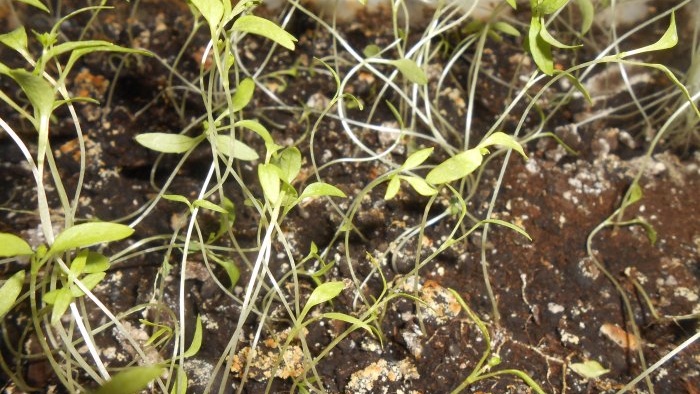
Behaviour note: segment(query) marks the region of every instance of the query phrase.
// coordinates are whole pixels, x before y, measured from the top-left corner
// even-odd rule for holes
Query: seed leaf
[[[27,43],[28,41],[26,31],[23,26],[22,26],[10,32],[0,35],[0,43],[1,43],[22,54],[27,54]]]
[[[24,283],[25,271],[19,271],[6,280],[0,289],[0,319],[2,319],[11,309],[15,301],[20,294]]]
[[[675,46],[678,42],[678,36],[676,26],[675,17],[675,13],[671,13],[671,20],[668,28],[662,37],[655,43],[644,47],[629,51],[620,53],[621,54],[617,55],[623,58],[646,52],[662,50],[671,48]]]
[[[99,284],[103,280],[106,275],[106,272],[99,272],[97,273],[89,274],[80,279],[83,285],[89,290],[91,290]],[[72,297],[82,297],[85,293],[76,285],[72,285],[70,288]]]
[[[391,61],[391,64],[395,66],[408,80],[419,85],[423,85],[427,84],[428,80],[427,76],[421,67],[413,60],[404,58],[405,59],[400,59]]]
[[[570,45],[564,44],[559,41],[549,33],[543,23],[540,32],[540,36],[544,41],[553,46],[562,49],[572,49],[582,47],[582,44],[576,45]]]
[[[57,324],[68,308],[73,299],[70,289],[66,288],[62,288],[55,292],[56,295],[53,301],[53,305],[50,322],[53,325]]]
[[[50,13],[49,9],[42,3],[38,0],[16,0],[22,3],[24,3],[39,9],[47,13]]]
[[[425,179],[429,184],[436,185],[447,183],[467,176],[479,167],[483,161],[483,157],[478,146],[456,155],[446,160],[431,170],[427,175]]]
[[[93,222],[75,225],[58,234],[48,253],[57,254],[75,248],[81,248],[105,242],[117,241],[125,238],[133,234],[134,230],[128,226],[120,224],[107,222]]]
[[[424,196],[431,196],[437,194],[437,190],[431,186],[423,179],[419,177],[411,176],[402,176],[401,178],[410,184],[413,189],[418,193]]]
[[[291,184],[300,172],[301,168],[302,159],[300,151],[295,147],[290,147],[283,150],[275,161],[275,164],[282,170],[280,175],[281,179]]]
[[[198,199],[193,202],[193,207],[199,207],[225,214],[229,213],[228,212],[228,211],[220,206],[207,200],[202,199]]]
[[[324,196],[339,197],[343,198],[347,197],[343,191],[332,185],[322,182],[314,182],[305,187],[300,197],[299,198],[300,200],[309,197],[317,197]]]
[[[402,171],[403,170],[409,171],[417,167],[423,163],[432,153],[435,148],[427,148],[419,150],[413,153],[409,156],[401,167]]]
[[[335,298],[345,287],[344,281],[334,281],[332,282],[327,282],[323,283],[314,289],[302,311],[299,318],[300,320],[315,306]]]
[[[188,358],[193,356],[197,354],[201,347],[202,341],[202,323],[201,316],[198,315],[196,321],[195,330],[192,341],[189,348],[184,352],[183,357]]]
[[[195,147],[201,139],[179,134],[174,134],[158,132],[152,133],[145,133],[137,135],[135,139],[140,144],[145,147],[158,152],[167,153],[183,153]]]
[[[594,360],[589,360],[582,363],[573,363],[569,366],[573,371],[582,377],[588,379],[594,379],[599,377],[611,371],[603,367],[601,364]]]
[[[34,253],[30,245],[25,241],[21,238],[13,234],[7,233],[0,233],[0,257],[12,257],[26,255],[30,255]]]
[[[275,203],[278,201],[280,193],[280,178],[278,169],[272,164],[260,164],[258,167],[258,176],[264,195],[270,202]]]
[[[551,45],[542,38],[540,33],[543,28],[540,17],[533,16],[530,25],[528,33],[528,38],[527,42],[529,51],[539,69],[547,75],[552,75],[554,71],[553,57],[551,50]]]
[[[245,32],[260,35],[269,39],[290,50],[294,50],[297,39],[276,24],[266,19],[252,15],[244,15],[237,19],[234,23],[232,27],[234,31]]]
[[[489,136],[478,145],[478,147],[485,148],[494,145],[498,145],[513,149],[522,155],[526,160],[527,157],[521,145],[511,136],[502,132],[495,132]]]
[[[224,15],[224,3],[220,0],[191,0],[191,2],[203,16],[209,25],[212,32],[215,32]]]
[[[256,151],[247,145],[240,141],[232,138],[230,135],[216,135],[215,142],[217,150],[226,156],[245,161],[252,161],[257,160],[259,156]]]
[[[384,198],[386,200],[390,200],[394,198],[397,194],[400,188],[400,178],[397,176],[393,176],[390,180],[387,186],[387,189]]]
[[[586,34],[592,26],[594,19],[595,12],[593,4],[591,0],[576,0],[578,7],[580,11],[582,20],[581,23],[581,29],[580,31],[582,35]]]
[[[113,377],[96,391],[95,394],[134,394],[139,392],[147,387],[149,383],[160,376],[164,369],[159,366],[142,366],[131,368],[124,370]]]
[[[355,325],[359,327],[364,329],[370,333],[373,337],[375,334],[371,326],[367,323],[355,317],[346,314],[335,312],[331,312],[320,315],[325,318],[343,321],[352,325]]]
[[[255,85],[254,81],[250,78],[246,78],[240,82],[232,98],[232,106],[231,110],[235,112],[239,111],[246,107],[251,100],[254,93]]]

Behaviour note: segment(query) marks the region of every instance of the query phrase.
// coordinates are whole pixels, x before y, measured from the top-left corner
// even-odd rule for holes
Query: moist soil
[[[692,148],[680,151],[665,147],[644,158],[649,141],[638,119],[610,116],[574,129],[573,123],[630,98],[622,92],[590,105],[574,97],[547,126],[578,154],[570,154],[552,139],[538,139],[525,145],[529,158],[492,154],[468,204],[469,214],[482,219],[490,209],[493,217],[524,227],[532,241],[505,227],[491,226],[484,240],[482,228],[421,266],[418,284],[406,275],[415,265],[417,244],[397,247],[390,241],[422,219],[428,199],[403,187],[396,199],[384,201],[385,186],[379,186],[365,198],[353,222],[356,228],[346,243],[335,234],[341,220],[330,201],[316,199],[291,212],[282,225],[297,261],[306,255],[312,242],[338,260],[324,280],[370,277],[364,290],[367,296],[379,296],[383,283],[368,255],[374,257],[389,284],[403,281],[406,291],[423,300],[422,304],[403,297],[389,303],[381,318],[382,342],[361,329],[351,332],[315,368],[329,393],[448,393],[462,383],[484,352],[484,338],[447,288],[454,289],[488,326],[494,351],[502,361],[490,371],[517,369],[529,374],[546,392],[589,393],[614,392],[643,371],[638,348],[650,366],[697,331],[697,319],[675,320],[670,317],[699,313],[700,157]],[[129,57],[127,62],[105,55],[87,56],[68,85],[74,95],[98,99],[101,104],[76,104],[85,137],[87,168],[78,217],[128,221],[125,217],[149,202],[179,161],[174,155],[159,157],[133,140],[141,132],[179,132],[204,112],[196,92],[165,94],[171,76],[162,61],[172,63],[191,31],[192,17],[184,2],[157,0],[139,4],[117,3],[87,30],[88,36],[153,51],[158,57]],[[217,286],[203,262],[193,257],[186,278],[187,325],[191,333],[196,314],[205,322],[201,351],[186,363],[192,393],[202,392],[238,321],[239,306]],[[266,72],[298,66],[296,75],[264,81],[289,106],[326,102],[336,91],[331,76],[313,73],[310,63],[333,54],[332,37],[309,18],[298,12],[286,28],[299,39],[296,51],[276,50]],[[363,156],[333,117],[323,118],[313,137],[305,131],[319,116],[292,109],[270,110],[276,103],[258,91],[246,117],[261,119],[276,140],[299,147],[308,168],[312,155],[321,164],[338,158]],[[150,301],[164,258],[174,267],[164,281],[164,303],[177,311],[180,255],[164,256],[162,249],[114,264],[95,294],[116,314]],[[487,41],[474,115],[474,142],[504,109],[510,90],[524,85],[518,75],[529,75],[533,66],[521,53],[519,40]],[[40,244],[33,179],[12,139],[0,133],[0,159],[2,179],[0,231],[11,232]],[[697,393],[700,389],[700,344],[693,344],[649,375],[657,393]],[[80,156],[71,118],[59,108],[52,125],[51,144],[66,187],[73,191],[77,183]],[[322,180],[343,190],[351,198],[388,168],[379,162],[338,163],[321,171]],[[288,325],[282,319],[272,320],[263,336],[264,344],[247,375],[243,393],[264,392],[269,379],[273,351]],[[474,54],[468,50],[453,71],[440,105],[446,121],[463,129],[468,69]],[[356,20],[337,29],[357,49],[373,43],[382,48],[392,39],[384,16],[359,14]],[[163,246],[185,213],[181,205],[163,200],[137,227],[133,240],[164,234]],[[168,192],[195,198],[208,169],[211,152],[201,147],[181,166]],[[642,225],[605,227],[592,238],[590,256],[587,250],[588,235],[617,210],[640,168],[643,199],[625,210],[624,219],[641,218],[655,230],[655,243]],[[255,245],[259,224],[238,190],[228,188],[238,211],[233,233],[242,247]],[[11,342],[32,353],[31,335],[22,335],[26,319],[19,310],[6,319],[4,357],[12,361]],[[316,355],[348,326],[325,320],[309,325],[305,340]],[[46,361],[22,361],[19,372],[30,386],[44,392],[57,383]],[[523,381],[509,374],[474,382],[470,392],[515,393],[531,391]],[[135,357],[117,334],[97,336],[106,363],[112,367]],[[206,40],[203,28],[176,67],[185,79],[195,80]],[[240,54],[251,69],[262,63],[271,43],[250,36],[239,43]],[[449,218],[427,228],[422,239],[422,257],[434,252],[456,222]],[[383,84],[367,75],[354,81],[346,88],[369,107]],[[291,358],[275,375],[270,392],[289,392],[300,361]],[[598,378],[586,379],[572,371],[571,364],[594,359],[610,371]],[[640,336],[633,335],[619,292],[594,260],[604,265],[630,300]],[[34,150],[31,126],[3,106],[2,115]],[[641,94],[670,86],[662,75],[642,70]],[[44,30],[53,22],[18,5],[18,12],[29,28]],[[280,277],[290,270],[282,245],[276,245],[270,268]],[[333,310],[353,314],[359,308],[348,290],[333,301]],[[358,130],[362,142],[379,153],[388,144],[375,131]],[[76,38],[88,15],[81,15],[63,24],[66,36]],[[501,316],[494,316],[483,274],[482,257],[487,262],[488,276]],[[125,319],[136,338],[147,339],[151,329],[134,318]],[[235,362],[225,392],[236,392],[244,373]],[[204,212],[200,220],[205,232],[217,230],[218,216]],[[372,123],[391,122],[394,118],[387,106],[379,106]],[[245,263],[240,262],[241,278],[232,291],[240,295],[249,277]],[[240,169],[253,190],[259,192],[251,166]],[[406,149],[398,149],[390,157],[396,164],[405,161]],[[512,132],[523,108],[505,123],[504,129]],[[152,355],[155,361],[168,357],[168,346]],[[242,343],[234,356],[244,360],[247,343]],[[525,128],[538,127],[538,118],[527,119]],[[64,1],[64,14],[80,5]],[[307,295],[313,289],[312,281],[301,281]],[[5,79],[1,79],[3,91],[16,89]],[[449,195],[443,194],[435,205],[449,204]],[[1,275],[9,277],[13,266],[4,265]],[[223,271],[213,272],[228,287]],[[501,184],[497,200],[491,202],[497,184]],[[257,322],[251,320],[248,334],[253,335]],[[11,54],[3,47],[2,58],[8,62]],[[358,109],[348,115],[366,119]],[[8,379],[4,390],[17,389]],[[442,211],[434,207],[427,213],[432,216]],[[447,157],[441,152],[432,164]],[[582,51],[581,59],[596,55]],[[444,38],[454,44],[459,37]]]

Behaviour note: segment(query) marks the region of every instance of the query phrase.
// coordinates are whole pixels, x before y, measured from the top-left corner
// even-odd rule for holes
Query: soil
[[[368,277],[366,295],[379,296],[383,284],[368,256],[376,258],[387,281],[403,285],[423,301],[421,308],[407,297],[390,302],[381,319],[382,341],[359,329],[342,340],[315,368],[329,393],[447,393],[461,384],[484,352],[484,339],[448,289],[454,289],[488,326],[495,352],[502,362],[491,370],[520,369],[532,377],[546,392],[589,393],[614,392],[643,371],[637,347],[649,366],[698,331],[697,319],[677,320],[664,317],[700,314],[700,204],[700,154],[693,148],[682,152],[666,147],[643,159],[649,141],[638,120],[608,115],[577,129],[571,125],[630,98],[613,90],[598,93],[594,106],[575,96],[546,126],[579,154],[571,155],[552,139],[539,139],[526,144],[529,160],[510,155],[496,201],[490,206],[505,158],[501,153],[491,155],[467,208],[472,216],[483,219],[491,208],[494,217],[524,227],[532,240],[500,226],[490,226],[485,241],[480,230],[444,251],[420,269],[420,283],[406,276],[416,263],[416,245],[395,246],[391,241],[422,219],[428,199],[403,187],[395,200],[384,201],[385,186],[377,187],[363,202],[353,222],[357,230],[346,243],[335,233],[341,219],[329,200],[315,200],[288,215],[283,230],[297,262],[306,255],[312,242],[338,260],[324,280]],[[78,66],[69,87],[74,95],[98,99],[102,104],[76,104],[86,138],[87,169],[78,217],[121,220],[150,201],[178,163],[174,155],[165,156],[151,172],[157,155],[134,142],[135,134],[158,131],[176,133],[205,111],[194,92],[165,93],[170,73],[158,58],[172,63],[188,36],[193,20],[184,1],[153,0],[134,5],[120,1],[87,31],[91,37],[152,51],[159,57],[130,58],[123,66],[113,56],[89,55]],[[195,257],[189,264],[186,296],[189,333],[198,314],[205,324],[201,351],[186,363],[190,393],[202,392],[238,321],[239,305],[220,289],[201,260]],[[299,12],[286,29],[300,40],[295,52],[276,50],[266,73],[299,65],[297,75],[264,81],[288,105],[324,103],[336,90],[331,78],[309,71],[313,59],[333,55],[330,35]],[[363,156],[333,117],[324,118],[313,138],[305,133],[318,114],[305,119],[299,110],[271,111],[277,104],[258,91],[247,117],[262,119],[277,141],[296,144],[308,163]],[[150,253],[115,263],[95,293],[115,314],[151,301],[164,258],[174,267],[164,281],[163,304],[177,311],[180,254],[165,257],[161,248]],[[517,75],[528,75],[534,67],[521,53],[519,40],[488,41],[474,117],[475,142],[503,110],[511,88],[523,86]],[[18,234],[40,244],[33,178],[14,142],[0,133],[1,189],[0,231]],[[236,351],[225,392],[235,392],[246,373],[245,393],[263,392],[272,374],[276,374],[270,392],[289,392],[304,360],[300,343],[291,342],[282,367],[274,372],[276,350],[289,324],[282,319],[271,319],[251,369],[244,373],[240,364],[250,350],[244,342]],[[696,393],[700,391],[700,344],[694,343],[650,375],[657,393]],[[77,185],[80,156],[72,122],[64,109],[59,109],[52,126],[52,148],[68,191]],[[351,198],[389,167],[373,161],[335,164],[321,171],[323,181],[340,187]],[[641,201],[625,210],[624,219],[642,218],[654,228],[657,238],[653,244],[643,226],[607,226],[592,238],[593,257],[586,252],[588,234],[615,212],[638,171],[644,167]],[[181,205],[163,200],[136,228],[135,240],[165,234],[153,244],[165,246],[185,213]],[[465,53],[463,65],[455,65],[441,104],[444,122],[463,129],[466,94],[463,90],[473,53]],[[391,36],[384,16],[359,14],[356,21],[338,29],[354,48],[387,44]],[[192,153],[168,191],[195,199],[209,166],[210,152],[203,148]],[[256,245],[258,222],[233,185],[228,190],[237,208],[234,235],[242,247]],[[316,355],[347,327],[342,323],[325,320],[307,326],[306,342]],[[20,372],[29,385],[45,392],[58,383],[46,361],[22,361]],[[114,367],[135,358],[116,331],[98,337],[106,364]],[[527,385],[511,374],[475,382],[470,392],[507,393],[531,392]],[[32,337],[6,318],[2,354],[13,365],[11,342],[32,353]],[[427,228],[422,239],[422,257],[434,252],[456,224],[453,217]],[[195,80],[206,39],[202,30],[177,68],[186,79]],[[239,45],[247,67],[260,65],[271,44],[260,38],[248,37]],[[376,101],[381,82],[362,74],[347,88],[368,106]],[[630,299],[641,336],[633,336],[619,292],[593,260],[601,261]],[[647,94],[670,86],[662,75],[641,69],[637,94]],[[586,379],[573,372],[569,365],[593,359],[611,371],[595,379]],[[34,150],[31,126],[3,106],[0,113]],[[20,5],[16,8],[28,29],[45,30],[51,23]],[[368,147],[379,152],[391,143],[374,131],[360,130],[357,135]],[[276,244],[270,268],[279,278],[290,270],[282,245]],[[482,271],[482,246],[501,318],[494,317]],[[334,311],[357,313],[352,293],[346,289],[333,303]],[[125,317],[134,337],[146,340],[152,329],[139,322],[140,315]],[[64,24],[64,34],[75,39],[89,16],[83,14]],[[204,233],[217,230],[218,216],[204,212],[200,218]],[[372,123],[379,124],[395,120],[387,106],[379,106]],[[250,274],[240,260],[241,277],[232,294],[240,295]],[[428,215],[435,216],[450,199],[445,192]],[[407,157],[406,149],[393,151],[391,159],[400,164]],[[514,130],[521,108],[503,126],[508,133]],[[249,184],[256,184],[252,167],[241,169]],[[156,361],[168,357],[168,346],[150,356]],[[230,285],[222,269],[213,271],[224,286]],[[10,276],[17,265],[3,265],[2,277]],[[63,1],[64,15],[80,5]],[[15,91],[10,81],[0,79],[3,91]],[[527,119],[526,129],[538,127],[538,118]],[[246,335],[253,335],[258,322],[250,321]],[[349,114],[363,120],[368,115],[356,109]],[[301,286],[310,294],[314,282],[304,281]],[[12,382],[6,381],[5,392],[17,392]],[[12,54],[4,47],[0,55],[7,62]],[[555,86],[543,105],[564,87]],[[96,322],[102,317],[97,309],[90,311]],[[12,321],[26,322],[15,310]],[[286,314],[279,305],[273,305],[274,313]],[[646,296],[661,319],[654,317]],[[432,163],[448,157],[440,152]]]

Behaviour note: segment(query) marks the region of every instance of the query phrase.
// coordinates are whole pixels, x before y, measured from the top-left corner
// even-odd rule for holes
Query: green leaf
[[[183,153],[195,147],[201,140],[201,138],[195,138],[184,135],[158,132],[152,133],[145,133],[137,135],[135,138],[138,143],[145,147],[158,152],[167,153]]]
[[[554,67],[553,58],[551,50],[551,45],[542,38],[540,33],[543,28],[539,17],[532,16],[528,36],[527,43],[529,51],[535,63],[541,71],[547,75],[552,75],[554,71]]]
[[[432,153],[435,148],[427,148],[419,150],[413,153],[409,156],[401,167],[401,170],[409,171],[417,167],[423,163]]]
[[[68,308],[73,299],[70,289],[66,288],[62,288],[57,291],[53,304],[50,322],[53,325],[57,324]]]
[[[252,78],[244,78],[238,85],[234,94],[232,98],[232,106],[231,110],[235,112],[239,111],[246,107],[251,100],[253,96],[255,88],[255,84]]]
[[[486,148],[493,145],[498,145],[506,147],[512,149],[516,151],[520,154],[526,159],[528,158],[523,149],[521,145],[511,136],[502,132],[495,132],[489,136],[478,145],[479,148]]]
[[[533,8],[533,12],[538,13],[542,15],[546,15],[554,13],[567,4],[569,0],[539,0],[537,5]]]
[[[332,185],[322,182],[315,182],[306,186],[303,191],[299,198],[300,200],[305,198],[312,197],[328,196],[345,198],[347,197],[343,191]]]
[[[281,179],[291,184],[300,172],[302,160],[300,151],[295,147],[288,147],[282,151],[274,162],[281,171],[280,176]]]
[[[164,194],[162,197],[166,200],[172,201],[175,202],[180,202],[185,204],[189,207],[191,208],[192,206],[188,199],[182,195]]]
[[[344,281],[333,281],[331,282],[326,282],[315,288],[306,303],[299,317],[299,320],[303,320],[307,313],[315,306],[328,301],[336,297],[345,287]]]
[[[571,363],[570,367],[573,371],[582,377],[589,379],[594,379],[599,377],[605,374],[610,372],[610,370],[605,368],[595,360],[589,360],[582,363]]]
[[[110,263],[108,258],[100,253],[91,251],[87,251],[86,263],[83,273],[88,274],[103,272],[110,268]],[[82,251],[80,254],[86,253],[86,251]]]
[[[592,104],[592,99],[586,87],[582,84],[580,80],[570,73],[566,71],[558,71],[558,70],[554,72],[557,74],[563,74],[585,98],[589,104]]]
[[[497,21],[490,26],[494,30],[499,31],[503,33],[511,36],[518,37],[520,36],[520,32],[512,25],[506,22],[501,21]]]
[[[224,13],[224,5],[222,0],[190,0],[192,4],[193,4],[206,20],[210,27],[211,32],[214,33],[219,25],[223,17]]]
[[[386,192],[384,198],[386,200],[391,200],[397,195],[400,188],[400,178],[397,176],[393,176],[388,183]]]
[[[564,44],[559,41],[550,34],[542,22],[542,27],[540,30],[540,37],[547,43],[555,47],[562,49],[572,49],[582,47],[581,43],[580,45],[570,45]]]
[[[527,238],[528,240],[532,241],[532,239],[526,231],[522,228],[516,225],[502,220],[496,219],[486,219],[481,222],[482,223],[487,223],[499,225],[510,229],[513,230]]]
[[[40,117],[47,117],[52,113],[55,96],[53,86],[41,77],[22,69],[9,70],[8,75],[18,83],[37,112]]]
[[[150,382],[159,377],[165,369],[159,366],[141,366],[126,369],[114,376],[94,393],[97,394],[135,394],[146,388]]]
[[[425,179],[429,184],[436,185],[447,183],[459,179],[464,178],[475,170],[481,165],[483,158],[479,148],[477,147],[458,154],[448,159],[431,170],[427,175]]]
[[[419,85],[423,85],[427,84],[428,80],[427,76],[421,67],[413,60],[403,58],[405,59],[400,59],[389,62],[396,67],[401,73],[405,77],[410,81]]]
[[[582,20],[580,33],[583,35],[589,31],[592,26],[594,20],[595,12],[593,2],[590,0],[576,0],[578,8],[579,8]]]
[[[618,57],[622,58],[631,56],[646,52],[662,50],[671,48],[675,46],[678,42],[678,37],[676,27],[675,17],[675,13],[671,13],[671,20],[668,28],[662,37],[658,41],[653,44],[644,47],[629,51],[620,53]]]
[[[176,376],[175,383],[171,389],[170,394],[186,394],[188,386],[188,380],[184,369],[178,364],[178,368],[176,372]]]
[[[201,348],[202,340],[202,325],[201,316],[198,315],[196,321],[195,330],[192,341],[189,348],[185,351],[182,357],[187,358],[191,357],[197,354]]]
[[[635,182],[630,186],[630,189],[628,195],[627,201],[623,204],[625,207],[633,204],[637,202],[643,197],[643,193],[639,183]]]
[[[82,274],[87,262],[87,250],[83,250],[71,261],[70,268],[71,273],[77,277]]]
[[[240,272],[236,265],[235,265],[233,261],[226,259],[222,259],[212,255],[208,255],[211,258],[225,270],[231,284],[230,287],[233,288],[239,280],[240,276]]]
[[[30,245],[25,241],[21,238],[13,234],[7,233],[0,233],[0,257],[11,257],[27,255],[31,255],[34,253]]]
[[[517,9],[517,5],[516,0],[506,0],[506,1],[514,10]]]
[[[23,55],[28,54],[27,49],[28,41],[26,31],[23,26],[19,27],[11,32],[0,35],[0,42]]]
[[[274,23],[266,19],[252,15],[243,15],[234,22],[232,29],[235,31],[251,33],[265,37],[290,50],[294,50],[295,46],[296,38]]]
[[[6,280],[0,289],[0,321],[10,311],[15,301],[21,293],[25,276],[25,271],[19,271]]]
[[[355,317],[346,314],[335,312],[328,312],[330,313],[325,313],[321,315],[322,317],[341,321],[354,325],[364,329],[370,333],[373,337],[375,334],[371,326],[367,323]]]
[[[258,167],[258,176],[264,195],[270,202],[275,203],[278,201],[280,193],[280,180],[278,168],[272,164],[260,164]]]
[[[106,275],[105,272],[99,272],[95,273],[89,274],[79,279],[87,289],[91,291],[95,287],[103,280]],[[76,285],[72,285],[70,288],[71,294],[74,297],[81,297],[86,294]]]
[[[224,155],[236,159],[246,161],[252,161],[257,160],[259,156],[256,151],[244,143],[236,139],[232,139],[230,135],[216,135],[215,138],[216,149]]]
[[[198,199],[193,202],[193,207],[199,207],[225,214],[228,214],[228,211],[220,206],[207,200],[199,199]]]
[[[242,120],[235,123],[234,124],[235,127],[241,127],[246,128],[254,132],[260,136],[266,144],[275,144],[269,132],[263,125],[258,122],[254,120]]]
[[[81,248],[105,242],[117,241],[125,238],[133,234],[134,230],[128,226],[120,224],[107,222],[93,222],[75,225],[65,230],[58,235],[48,253],[57,254],[75,248]]]
[[[377,56],[378,56],[381,51],[380,47],[374,44],[368,44],[363,50],[363,55],[367,58],[371,58]]]
[[[47,13],[50,13],[49,9],[40,1],[38,0],[15,0],[24,3],[39,9]]]
[[[401,180],[402,179],[409,183],[414,190],[418,193],[424,196],[431,196],[437,194],[437,190],[431,186],[423,179],[419,177],[411,176],[401,176]]]

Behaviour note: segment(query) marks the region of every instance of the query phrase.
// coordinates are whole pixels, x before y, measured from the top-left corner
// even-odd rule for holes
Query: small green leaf
[[[184,135],[158,132],[152,133],[145,133],[137,135],[135,139],[140,144],[145,147],[158,152],[167,153],[183,153],[195,147],[201,140],[200,138],[195,138]]]
[[[34,253],[30,245],[25,241],[21,238],[13,234],[7,233],[0,233],[0,257],[11,257],[27,255],[31,255]]]
[[[303,191],[299,198],[300,200],[305,198],[312,197],[319,197],[324,196],[339,197],[343,198],[347,197],[343,191],[332,185],[322,182],[315,182],[306,186]]]
[[[514,10],[517,9],[517,5],[516,0],[506,0],[506,1]]]
[[[330,313],[325,313],[321,315],[322,317],[341,321],[354,325],[364,329],[370,333],[373,337],[375,334],[371,326],[367,323],[355,317],[346,314],[335,312],[328,312]]]
[[[106,272],[99,272],[97,273],[89,274],[79,279],[87,289],[91,291],[95,287],[103,280],[106,275]],[[76,285],[72,285],[70,288],[72,297],[81,297],[86,294]]]
[[[458,154],[448,159],[431,170],[427,175],[425,179],[429,184],[436,185],[447,183],[459,179],[463,178],[470,174],[480,166],[483,161],[483,157],[478,147]]]
[[[57,291],[53,304],[50,322],[53,325],[57,324],[68,308],[73,299],[70,289],[66,288],[62,288]]]
[[[54,89],[52,85],[41,77],[22,69],[17,69],[8,71],[8,75],[18,83],[39,115],[39,117],[47,117],[52,113],[55,98]]]
[[[478,145],[479,148],[486,148],[493,145],[498,145],[506,147],[512,149],[516,151],[523,156],[523,158],[527,159],[527,156],[524,151],[521,145],[511,136],[502,132],[495,132],[489,136]]]
[[[405,77],[410,81],[419,85],[423,85],[427,84],[428,80],[427,76],[421,67],[413,60],[404,58],[405,59],[400,59],[389,62],[396,67],[401,73]]]
[[[285,181],[291,184],[301,170],[302,159],[300,151],[295,147],[288,147],[282,151],[274,162],[281,171],[280,178]]]
[[[630,186],[630,188],[627,200],[624,205],[625,207],[633,204],[640,200],[643,196],[643,193],[639,183],[635,182]]]
[[[97,394],[134,394],[139,392],[147,387],[149,383],[160,376],[165,369],[159,366],[140,366],[126,369],[114,376],[94,393]]]
[[[87,250],[83,250],[71,261],[70,268],[71,273],[77,277],[82,274],[87,262]]]
[[[59,233],[49,251],[51,254],[57,254],[75,248],[81,248],[105,242],[117,241],[125,238],[133,234],[134,230],[128,226],[120,224],[107,222],[93,222],[75,225]]]
[[[486,219],[481,222],[482,223],[487,223],[499,225],[510,229],[513,230],[527,238],[528,240],[532,241],[532,239],[526,231],[522,228],[516,225],[502,220],[496,219]]]
[[[582,47],[581,43],[580,45],[567,45],[562,43],[550,34],[542,22],[542,27],[540,30],[540,36],[544,41],[553,46],[562,49],[572,49]]]
[[[491,25],[492,29],[514,37],[520,37],[520,32],[512,25],[506,22],[501,21],[497,21]]]
[[[258,122],[254,120],[242,120],[235,123],[234,124],[235,127],[241,127],[246,128],[254,132],[260,136],[266,144],[273,144],[274,142],[269,132],[263,125]]]
[[[618,56],[622,58],[631,56],[646,52],[662,50],[671,48],[675,46],[678,42],[678,38],[675,19],[675,13],[671,13],[671,20],[668,28],[662,37],[658,41],[653,44],[644,47],[629,51],[620,53]]]
[[[610,370],[604,368],[601,364],[594,360],[589,360],[582,363],[573,363],[569,366],[573,371],[582,377],[588,379],[594,379],[599,377],[605,374],[610,372]]]
[[[24,3],[39,9],[47,13],[50,13],[49,9],[40,1],[38,0],[15,0]]]
[[[554,72],[557,74],[563,74],[585,98],[589,104],[592,104],[592,99],[586,87],[582,84],[580,80],[570,73],[566,71],[558,71],[558,70]]]
[[[582,35],[586,34],[592,26],[594,20],[595,12],[593,2],[590,0],[576,0],[578,8],[579,8],[582,20],[581,23],[581,29],[580,31]]]
[[[388,183],[386,192],[384,198],[386,200],[391,200],[397,195],[400,188],[400,178],[397,176],[393,176]]]
[[[334,298],[344,290],[345,286],[344,281],[335,281],[331,282],[326,282],[316,287],[310,296],[300,315],[299,319],[302,320],[305,315],[315,306],[328,301]]]
[[[290,50],[294,50],[295,46],[296,38],[274,23],[266,19],[252,15],[244,15],[237,19],[234,23],[232,28],[234,31],[245,32],[259,35],[267,38]]]
[[[539,0],[537,5],[533,8],[533,12],[539,13],[545,15],[551,14],[557,11],[563,7],[567,4],[569,0]]]
[[[409,171],[417,167],[423,163],[432,153],[435,148],[427,148],[419,150],[413,153],[409,156],[401,167],[401,170]]]
[[[252,161],[257,160],[259,156],[256,151],[244,143],[236,139],[232,139],[230,135],[222,135],[220,134],[215,136],[215,142],[217,150],[226,156],[245,161]]]
[[[211,258],[225,270],[231,284],[230,287],[233,288],[239,280],[240,276],[240,272],[236,265],[235,265],[233,261],[226,259],[222,259],[211,255],[208,256]]]
[[[170,392],[170,394],[186,394],[188,386],[188,380],[184,369],[178,364],[178,368],[176,372],[176,376],[175,383]]]
[[[207,200],[199,199],[198,199],[193,202],[193,207],[199,207],[225,214],[229,213],[228,212],[228,211],[220,206]]]
[[[20,295],[24,283],[25,271],[19,271],[6,280],[0,289],[0,320],[10,311],[15,301]]]
[[[109,259],[105,256],[97,252],[87,251],[87,255],[86,264],[83,273],[88,274],[103,272],[110,268],[110,264]],[[84,253],[86,251],[82,251],[80,254]]]
[[[239,111],[246,107],[251,100],[254,94],[255,84],[252,78],[244,78],[238,85],[234,94],[232,98],[232,106],[231,110],[235,112]]]
[[[278,169],[272,164],[260,164],[258,167],[258,177],[265,196],[270,202],[275,203],[278,201],[280,193],[280,178]]]
[[[1,43],[13,49],[21,54],[27,54],[27,43],[28,41],[26,31],[23,26],[19,27],[11,32],[0,35],[0,43]]]
[[[543,28],[539,17],[533,16],[529,27],[527,43],[529,51],[535,63],[541,71],[547,75],[552,75],[554,71],[554,67],[553,58],[551,50],[551,45],[542,38],[540,33]]]
[[[202,340],[202,323],[201,316],[198,315],[196,321],[195,330],[192,341],[189,348],[185,351],[182,357],[187,358],[191,357],[197,354],[201,348]]]
[[[380,47],[374,44],[369,44],[364,48],[363,53],[366,58],[371,58],[377,56],[381,51]]]
[[[220,23],[223,17],[224,13],[224,5],[222,0],[190,0],[191,2],[203,16],[209,25],[212,32],[216,30]]]
[[[412,176],[401,176],[401,178],[411,185],[414,190],[421,195],[426,196],[431,196],[437,194],[437,190],[431,186],[423,179],[418,177]]]
[[[165,194],[162,197],[166,200],[172,201],[175,202],[180,202],[185,204],[189,207],[191,208],[191,204],[187,198],[181,195]]]

